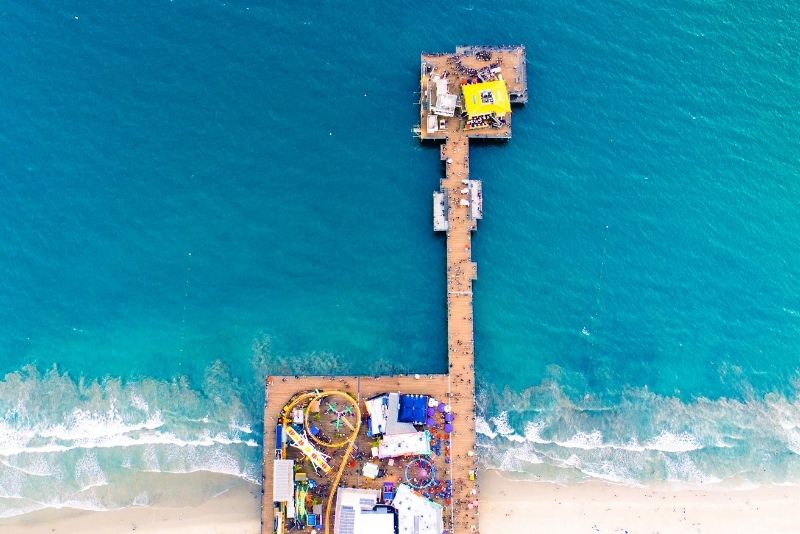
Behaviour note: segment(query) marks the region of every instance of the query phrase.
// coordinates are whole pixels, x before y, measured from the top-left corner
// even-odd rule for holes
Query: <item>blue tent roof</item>
[[[423,395],[400,395],[400,403],[398,417],[399,422],[418,424],[424,424],[426,416],[426,410],[428,397]]]

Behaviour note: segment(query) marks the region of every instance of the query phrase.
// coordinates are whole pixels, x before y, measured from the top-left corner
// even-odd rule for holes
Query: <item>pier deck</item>
[[[418,375],[366,376],[272,376],[267,378],[267,399],[264,412],[264,447],[263,470],[262,521],[262,534],[272,534],[272,527],[274,518],[272,489],[273,465],[275,445],[275,428],[278,424],[281,410],[296,393],[306,391],[336,389],[349,393],[360,403],[377,395],[388,392],[429,395],[446,402],[452,399],[450,377],[444,373],[431,375]],[[380,489],[384,479],[372,480],[359,476],[357,470],[348,470],[340,481],[340,486],[373,489]],[[451,526],[454,518],[463,513],[459,504],[454,501],[451,506],[446,507],[444,515],[446,528],[453,531]],[[444,464],[444,456],[433,460],[439,471],[447,473],[446,478],[451,479],[451,464]],[[359,449],[369,449],[370,443],[366,438],[360,437],[356,444]],[[456,428],[466,426],[459,416]],[[334,452],[334,460],[338,459]]]
[[[443,506],[444,528],[448,534],[478,533],[477,482],[470,479],[477,465],[475,445],[475,396],[473,302],[473,281],[477,279],[477,264],[472,261],[472,235],[482,214],[482,184],[469,178],[469,138],[509,138],[511,134],[510,112],[503,123],[477,130],[465,129],[464,116],[444,117],[432,114],[430,98],[433,73],[446,74],[448,92],[459,95],[459,77],[470,70],[493,66],[506,84],[510,103],[526,103],[527,91],[525,48],[521,47],[457,47],[455,54],[423,54],[421,64],[420,139],[445,141],[440,148],[440,158],[445,164],[444,178],[440,179],[440,191],[434,194],[434,231],[446,231],[446,278],[448,374],[431,375],[303,377],[278,376],[268,377],[264,419],[264,449],[262,534],[272,534],[274,517],[272,491],[273,461],[275,453],[275,430],[282,409],[297,392],[339,390],[349,393],[359,404],[376,395],[389,392],[430,395],[449,404],[455,417],[454,431],[450,434],[450,457],[432,457],[437,472],[446,474],[452,485],[452,499]],[[380,488],[381,481],[366,479],[354,468],[343,475],[339,487]],[[356,450],[369,450],[372,441],[359,437],[355,443]],[[435,122],[436,132],[429,133],[424,125]],[[463,98],[459,97],[456,108],[464,108]],[[334,451],[331,458],[334,463],[338,453]],[[388,477],[398,476],[394,468]],[[345,453],[339,459],[348,460]]]
[[[511,104],[524,104],[528,100],[526,70],[526,57],[525,48],[521,46],[505,47],[472,47],[462,46],[456,48],[456,52],[447,54],[422,54],[421,59],[420,86],[420,137],[425,140],[446,140],[451,134],[461,131],[469,138],[493,138],[506,139],[511,137],[511,124],[510,117],[507,125],[501,128],[492,128],[464,131],[464,120],[457,115],[453,117],[437,117],[436,123],[443,119],[446,127],[433,132],[428,132],[426,126],[429,116],[433,116],[431,106],[435,89],[430,80],[431,73],[446,77],[449,92],[458,96],[458,107],[463,105],[460,88],[461,80],[468,76],[469,69],[479,70],[490,65],[498,65],[502,79],[506,82]],[[489,60],[484,60],[475,54],[481,51],[490,52]]]
[[[469,140],[459,131],[447,138],[442,154],[446,164],[446,175],[442,182],[442,188],[448,191],[447,272],[447,307],[448,355],[451,390],[451,405],[454,413],[461,414],[461,424],[457,426],[451,441],[453,496],[454,502],[458,503],[456,515],[457,520],[455,532],[472,532],[478,527],[477,508],[466,504],[477,499],[477,487],[475,481],[469,481],[469,472],[475,469],[477,456],[473,454],[475,447],[474,343],[473,328],[473,304],[472,281],[477,278],[477,265],[471,260],[471,234],[476,224],[469,214],[469,207],[462,204],[460,200],[469,196],[459,192],[464,186],[461,181],[469,178]]]

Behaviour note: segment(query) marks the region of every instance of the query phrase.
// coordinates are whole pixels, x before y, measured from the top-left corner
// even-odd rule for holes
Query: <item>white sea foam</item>
[[[800,380],[794,380],[795,392],[788,396],[770,392],[761,398],[750,396],[743,400],[702,398],[687,402],[674,397],[656,395],[645,388],[628,390],[611,404],[592,397],[568,398],[557,384],[547,383],[516,396],[486,394],[486,404],[503,406],[494,413],[490,409],[483,411],[483,418],[477,425],[480,443],[486,448],[482,458],[487,466],[520,470],[538,478],[562,481],[575,478],[577,471],[586,476],[645,484],[660,480],[707,484],[722,480],[745,480],[755,484],[794,483],[800,478]],[[514,453],[527,450],[532,452],[545,463],[535,464],[511,461]],[[530,420],[519,423],[525,406],[529,406]],[[514,406],[514,419],[509,418],[508,406]],[[523,433],[515,430],[518,423],[524,427]]]
[[[0,504],[0,519],[5,519],[38,511],[47,508],[47,506],[39,503],[30,502],[26,499],[20,499],[24,502],[15,502],[14,504],[6,503]]]
[[[129,401],[133,407],[145,413],[149,413],[150,409],[148,404],[140,394],[136,393],[132,393],[130,396]]]
[[[685,452],[702,449],[704,447],[699,444],[695,436],[688,433],[674,434],[667,431],[662,431],[658,436],[647,442],[645,446],[646,450],[654,450],[668,452]]]
[[[25,482],[25,476],[21,471],[14,469],[2,469],[0,472],[0,497],[5,498],[18,499],[23,497],[23,486]]]
[[[789,430],[797,428],[800,426],[797,422],[784,420],[780,420],[779,425],[785,430]]]
[[[505,451],[500,461],[499,469],[508,472],[525,472],[528,466],[540,464],[544,462],[535,452],[522,446],[511,448]]]
[[[541,434],[547,425],[542,421],[531,421],[526,424],[524,435],[526,441],[533,443],[541,444],[552,443],[552,441],[542,438]]]
[[[603,471],[598,471],[590,469],[580,469],[581,472],[591,478],[596,479],[603,480],[607,482],[629,486],[639,487],[644,486],[638,481],[631,477],[614,473],[613,470],[607,472]]]
[[[241,424],[237,422],[232,420],[229,425],[229,429],[246,434],[250,434],[254,432],[249,424]]]
[[[183,474],[199,472],[208,472],[229,475],[244,479],[254,483],[260,484],[260,468],[251,464],[242,465],[241,460],[222,448],[216,448],[208,450],[193,449],[181,455],[179,462],[174,462],[169,466],[164,466],[152,472],[162,473]],[[145,468],[145,472],[150,471]]]
[[[75,478],[80,487],[80,491],[84,491],[88,489],[107,485],[108,481],[106,475],[101,468],[96,456],[93,451],[86,451],[75,466]]]
[[[517,434],[515,430],[510,426],[508,419],[508,413],[504,411],[497,416],[490,419],[490,420],[494,425],[494,431],[498,434],[511,441],[519,442],[523,442],[526,438]]]
[[[125,384],[118,380],[88,383],[51,370],[43,375],[31,368],[7,375],[0,382],[0,404],[6,411],[0,413],[0,518],[39,509],[67,507],[96,510],[148,503],[144,495],[131,491],[119,481],[144,472],[189,473],[199,471],[222,473],[260,484],[260,437],[253,429],[253,421],[262,414],[241,401],[236,390],[237,384],[219,364],[210,367],[201,389],[193,389],[184,378],[172,381],[144,380]]]
[[[0,464],[10,468],[18,470],[28,475],[38,477],[47,477],[55,475],[55,470],[51,467],[46,458],[40,455],[31,455],[23,465],[20,465],[21,459],[18,457],[11,459],[0,460]]]
[[[132,424],[126,423],[116,408],[116,402],[114,402],[106,413],[98,413],[78,408],[71,413],[70,421],[67,425],[59,424],[53,426],[40,428],[36,433],[42,437],[65,441],[87,440],[98,439],[125,434],[141,430],[155,430],[164,424],[160,411],[148,416],[145,420]]]
[[[703,472],[692,459],[685,455],[683,455],[674,459],[666,457],[665,461],[667,468],[667,480],[673,482],[686,482],[700,484],[719,483],[721,479],[712,475]]]
[[[787,442],[787,448],[791,451],[796,454],[800,454],[800,430],[794,428],[785,430],[785,434]]]
[[[46,445],[35,446],[18,446],[12,447],[7,445],[0,449],[0,456],[10,457],[21,454],[64,452],[77,449],[92,449],[142,446],[147,445],[172,445],[178,447],[209,447],[216,444],[231,445],[242,445],[253,448],[259,447],[258,443],[252,439],[243,440],[239,438],[230,438],[221,433],[211,436],[207,434],[202,434],[194,439],[182,439],[169,432],[141,433],[135,436],[125,435],[110,435],[89,439],[79,439],[68,445],[59,445],[51,443]]]
[[[554,441],[555,444],[566,448],[574,448],[588,450],[604,447],[602,433],[596,430],[589,433],[582,432],[578,432],[568,439],[564,441]]]
[[[483,435],[493,440],[498,434],[492,430],[490,425],[482,416],[477,416],[475,422],[475,430],[477,434]]]

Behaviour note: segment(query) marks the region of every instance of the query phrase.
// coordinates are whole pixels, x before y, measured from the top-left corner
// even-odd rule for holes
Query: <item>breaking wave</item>
[[[604,402],[588,397],[576,401],[566,395],[558,383],[548,382],[519,394],[482,395],[484,402],[476,421],[484,466],[518,473],[522,476],[561,483],[578,480],[597,479],[632,485],[644,485],[661,482],[708,484],[730,481],[742,484],[794,484],[800,482],[800,398],[797,393],[786,395],[771,393],[761,396],[752,395],[740,400],[722,398],[714,400],[702,398],[691,401],[654,394],[645,388],[628,390],[612,402]]]
[[[150,502],[146,490],[135,482],[137,475],[144,473],[190,473],[202,471],[227,475],[260,484],[260,434],[252,428],[260,428],[260,405],[242,401],[242,392],[233,389],[238,385],[220,362],[207,368],[201,385],[194,386],[184,377],[167,380],[145,379],[127,382],[110,378],[98,381],[77,380],[55,369],[41,373],[31,366],[7,375],[0,381],[0,517],[8,517],[46,508],[74,508],[90,510],[105,510]]]

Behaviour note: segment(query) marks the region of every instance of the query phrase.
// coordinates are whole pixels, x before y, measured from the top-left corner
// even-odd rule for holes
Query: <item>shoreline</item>
[[[689,532],[714,533],[747,532],[794,533],[800,531],[800,519],[787,512],[800,506],[800,486],[762,486],[747,488],[718,484],[703,486],[663,483],[648,487],[628,486],[593,480],[564,485],[548,482],[521,480],[495,470],[481,472],[480,526],[485,532],[527,532],[592,533],[676,533]],[[531,525],[542,525],[541,530]]]
[[[260,516],[261,486],[234,476],[208,472],[196,472],[184,474],[164,473],[140,473],[135,476],[151,494],[150,504],[143,506],[131,506],[105,511],[96,511],[71,508],[48,508],[0,520],[0,530],[5,534],[65,534],[77,532],[95,534],[132,532],[150,534],[260,534]]]
[[[649,487],[626,486],[600,481],[590,481],[561,485],[555,483],[516,479],[513,474],[490,469],[480,472],[480,496],[479,525],[482,532],[637,533],[724,533],[744,531],[764,531],[777,534],[797,532],[800,521],[788,512],[800,506],[800,486],[762,486],[750,488],[711,484],[703,487],[664,483]],[[153,534],[259,534],[261,487],[236,477],[211,473],[171,474],[143,474],[155,495],[152,504],[101,512],[67,509],[48,509],[0,520],[0,530],[9,534],[33,534],[81,532],[95,534],[130,532]],[[197,488],[209,488],[215,485],[227,487],[218,494],[201,498]]]

